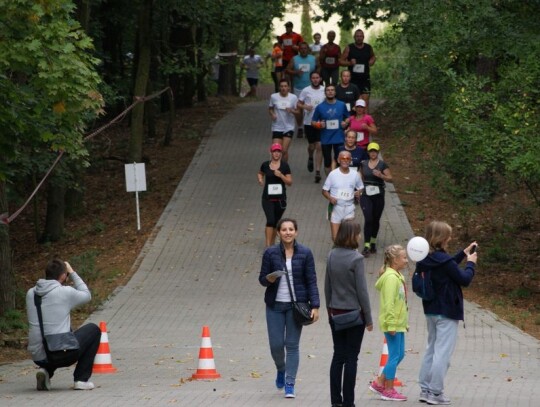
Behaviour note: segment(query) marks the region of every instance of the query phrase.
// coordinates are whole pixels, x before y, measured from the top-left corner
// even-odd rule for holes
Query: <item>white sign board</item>
[[[132,164],[125,164],[126,188],[127,192],[131,192],[146,191],[145,163],[134,163]]]

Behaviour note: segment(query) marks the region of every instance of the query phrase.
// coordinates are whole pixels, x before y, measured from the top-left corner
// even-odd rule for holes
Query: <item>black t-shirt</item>
[[[281,200],[286,200],[286,189],[285,184],[282,179],[274,175],[274,170],[270,169],[270,161],[266,161],[261,164],[260,172],[264,174],[265,182],[262,198],[264,199]],[[284,175],[292,174],[288,163],[281,161],[280,164],[279,171]]]
[[[339,83],[336,87],[336,99],[348,104],[349,110],[351,112],[355,106],[355,103],[358,99],[360,95],[360,91],[356,85],[352,83],[348,83],[350,84],[344,89]]]
[[[372,48],[369,44],[365,43],[363,47],[359,49],[354,43],[349,44],[349,49],[348,60],[355,59],[358,66],[348,66],[348,69],[351,73],[351,79],[353,82],[366,80],[370,78],[370,68],[369,61],[373,53]]]
[[[379,160],[375,168],[371,169],[369,166],[369,160],[364,160],[366,161],[362,161],[362,165],[361,170],[363,176],[363,180],[365,185],[371,185],[378,186],[382,188],[386,187],[385,186],[385,182],[382,178],[378,177],[373,174],[373,170],[376,169],[382,172],[386,169],[390,167],[383,161]]]

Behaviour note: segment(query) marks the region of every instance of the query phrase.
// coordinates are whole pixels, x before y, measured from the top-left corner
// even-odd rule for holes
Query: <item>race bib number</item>
[[[350,103],[346,103],[347,112],[348,111],[352,110],[351,109]]]
[[[357,136],[356,141],[359,142],[364,140],[364,133],[362,132],[356,132]]]
[[[325,63],[329,65],[331,65],[335,64],[336,60],[335,61],[335,57],[326,57],[325,59]]]
[[[283,110],[285,110],[290,107],[290,105],[288,101],[279,101],[277,104],[278,109]]]
[[[363,64],[355,64],[353,68],[353,72],[356,73],[364,73],[365,71],[365,65]]]
[[[268,187],[268,194],[269,196],[274,195],[282,195],[283,191],[283,188],[281,184],[269,184]]]
[[[327,120],[326,123],[326,128],[330,130],[334,130],[339,128],[339,121],[336,119],[332,120]]]
[[[301,70],[303,72],[309,72],[310,68],[310,64],[299,64],[299,70]]]
[[[354,198],[354,190],[350,188],[344,188],[342,189],[338,189],[338,194],[337,199],[348,200],[350,200]]]
[[[354,172],[358,172],[358,167],[354,167],[350,166],[349,169]]]
[[[379,186],[377,186],[367,185],[365,191],[366,191],[366,195],[370,196],[379,194],[380,193],[380,189]]]
[[[291,46],[293,45],[292,40],[293,39],[284,39],[283,41],[283,45],[286,46]]]

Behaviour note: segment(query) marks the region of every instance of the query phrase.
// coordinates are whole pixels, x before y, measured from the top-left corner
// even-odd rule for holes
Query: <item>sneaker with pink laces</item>
[[[406,401],[407,397],[398,392],[394,389],[390,389],[388,390],[384,390],[381,395],[381,399],[383,400],[392,401]]]
[[[384,391],[385,390],[383,385],[381,385],[376,381],[378,380],[374,380],[370,383],[369,388],[373,393],[375,393],[381,395]]]

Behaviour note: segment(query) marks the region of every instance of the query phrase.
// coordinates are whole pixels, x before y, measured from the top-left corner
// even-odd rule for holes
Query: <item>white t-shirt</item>
[[[244,57],[243,62],[245,66],[246,64],[246,78],[258,79],[259,77],[259,69],[263,62],[262,58],[258,55],[254,55],[252,58],[250,55],[248,55]]]
[[[364,185],[358,172],[349,170],[347,174],[342,173],[338,167],[328,175],[323,186],[323,190],[329,191],[331,196],[337,199],[337,205],[341,205],[345,206],[354,204],[354,192],[364,188]]]
[[[290,283],[294,298],[295,297],[293,280],[292,279],[292,259],[288,258],[290,259],[286,259],[286,268],[287,274],[281,277],[279,283],[275,301],[278,302],[291,302],[291,297],[286,278],[289,278]]]
[[[309,111],[303,109],[303,123],[306,125],[311,125],[312,118],[314,111],[315,107],[320,103],[325,100],[324,86],[320,85],[318,89],[314,89],[311,85],[302,90],[298,99],[305,104],[313,106],[313,110]]]
[[[286,97],[282,97],[279,92],[271,95],[270,99],[269,106],[273,108],[277,117],[276,121],[272,121],[272,126],[271,130],[274,131],[283,132],[294,131],[295,127],[295,117],[293,113],[289,113],[284,109],[288,108],[295,109],[297,104],[298,99],[296,95],[289,93]]]

